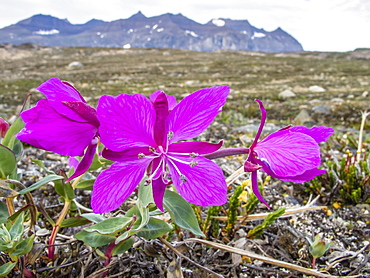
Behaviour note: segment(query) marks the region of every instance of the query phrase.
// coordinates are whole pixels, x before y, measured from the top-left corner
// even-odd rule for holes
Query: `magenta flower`
[[[36,106],[21,113],[21,117],[25,123],[25,127],[15,136],[20,140],[38,148],[68,156],[84,156],[77,167],[75,172],[68,180],[83,174],[89,167],[95,154],[98,141],[98,131],[99,123],[96,114],[96,110],[92,107],[88,105],[81,95],[72,85],[57,78],[51,78],[39,86],[37,89],[46,96],[46,99],[39,100]]]
[[[124,94],[114,97],[104,95],[100,98],[97,109],[97,113],[101,124],[100,129],[101,141],[106,147],[102,154],[105,158],[116,161],[110,168],[103,171],[98,177],[93,187],[91,206],[95,213],[109,212],[119,207],[134,190],[147,173],[146,183],[152,185],[154,201],[158,208],[163,211],[163,197],[167,185],[173,183],[180,195],[190,203],[203,206],[217,206],[226,203],[227,187],[222,170],[213,162],[200,155],[213,152],[221,147],[222,142],[215,144],[203,142],[176,142],[193,138],[201,134],[209,125],[220,111],[226,100],[230,89],[226,86],[220,86],[200,90],[184,98],[178,105],[175,98],[159,91],[152,94],[150,100],[141,94],[129,95]]]
[[[0,138],[4,138],[9,128],[9,125],[4,119],[0,117]]]
[[[255,138],[249,150],[249,154],[244,166],[245,172],[251,172],[252,186],[253,191],[260,201],[269,207],[267,203],[263,198],[258,189],[257,170],[261,169],[272,177],[280,179],[284,181],[300,183],[310,180],[318,175],[325,174],[325,170],[318,169],[321,163],[320,150],[318,143],[326,141],[334,132],[333,128],[322,126],[310,128],[302,126],[291,127],[289,126],[271,134],[261,141],[257,142],[260,136],[266,120],[266,111],[261,101],[255,100],[259,103],[262,116],[261,123]]]

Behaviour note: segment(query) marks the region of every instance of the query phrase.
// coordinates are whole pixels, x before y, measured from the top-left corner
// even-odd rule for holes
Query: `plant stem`
[[[53,246],[55,242],[56,236],[60,228],[60,225],[65,218],[68,212],[70,207],[71,201],[66,199],[64,205],[64,206],[53,228],[50,239],[48,244],[50,245],[48,248],[48,256],[52,261],[54,258],[54,256],[55,246]]]
[[[9,216],[13,215],[15,211],[14,206],[13,198],[6,198],[6,202],[8,210]]]
[[[65,201],[64,206],[57,220],[53,226],[53,228],[49,242],[48,253],[48,257],[52,260],[54,259],[54,255],[55,247],[53,246],[55,242],[56,236],[60,228],[60,226],[63,221],[67,215],[68,212],[72,201],[66,198]],[[73,190],[81,179],[82,179],[83,175],[81,175],[75,179],[71,186],[72,186]]]
[[[314,269],[316,268],[316,257],[313,257],[311,268]]]
[[[112,241],[108,246],[105,253],[106,259],[104,263],[104,267],[108,266],[110,264],[112,256],[112,252],[115,246],[116,246],[115,241]],[[108,271],[107,271],[103,273],[101,277],[104,278],[108,273]]]
[[[362,140],[364,127],[366,120],[367,116],[370,115],[370,113],[366,111],[364,112],[362,112],[362,119],[359,134],[359,140],[357,152],[357,161],[360,161],[361,157],[362,149]]]

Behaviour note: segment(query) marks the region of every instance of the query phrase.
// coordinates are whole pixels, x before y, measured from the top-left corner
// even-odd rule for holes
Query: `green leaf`
[[[180,195],[172,191],[166,190],[164,196],[164,205],[169,213],[173,222],[180,227],[187,230],[191,231],[193,234],[204,237],[205,236],[200,229],[199,225],[194,212],[192,208],[188,202],[183,199]]]
[[[9,231],[10,236],[13,241],[17,240],[22,236],[24,229],[23,223],[24,221],[24,212],[20,213],[11,227]]]
[[[138,236],[143,237],[147,239],[155,239],[171,231],[173,228],[171,225],[162,220],[156,218],[150,217],[149,221],[146,226],[142,228],[138,234]]]
[[[142,206],[140,202],[137,202],[137,204],[127,211],[125,215],[126,217],[130,217],[132,218],[136,217],[135,223],[132,226],[130,230],[126,232],[121,235],[116,239],[116,243],[118,243],[125,240],[129,237],[137,233],[138,232],[148,223],[149,219],[149,209],[145,207]]]
[[[33,162],[36,164],[46,172],[46,173],[50,174],[54,174],[56,173],[52,171],[47,168],[46,167],[44,164],[44,162],[40,160],[34,159],[32,159],[32,163]]]
[[[18,192],[21,194],[24,194],[32,191],[52,181],[59,180],[63,179],[63,177],[58,175],[52,174],[54,175],[49,175],[39,181],[35,183],[29,187]]]
[[[7,206],[4,202],[0,202],[0,224],[6,222],[8,217],[9,217],[9,215],[8,211]]]
[[[90,232],[82,231],[78,233],[77,232],[76,237],[77,239],[82,241],[87,245],[93,247],[99,247],[104,246],[110,243],[116,239],[116,237],[115,236],[105,235],[100,234],[97,232]]]
[[[15,122],[11,125],[3,139],[2,144],[12,149],[16,142],[17,141],[18,141],[14,136],[14,134],[18,133],[24,127],[24,123],[20,116],[18,117]]]
[[[125,229],[127,225],[129,225],[132,220],[134,219],[127,217],[113,217],[100,222],[84,229],[87,232],[93,232],[95,231],[101,234],[110,234],[121,231],[121,230]]]
[[[62,179],[60,180],[55,180],[54,183],[54,188],[57,193],[58,194],[63,197],[66,198],[66,193],[64,189],[64,183]]]
[[[92,222],[97,223],[101,222],[102,221],[107,219],[100,214],[90,213],[83,213],[85,214],[81,214],[81,216],[87,219]]]
[[[152,186],[144,186],[146,178],[145,176],[140,183],[139,185],[138,196],[138,206],[147,207],[149,204],[154,203],[152,190]]]
[[[6,179],[16,168],[16,159],[15,155],[12,150],[5,146],[1,144],[0,145],[0,178],[2,179]]]
[[[14,250],[11,254],[11,255],[16,256],[24,255],[29,253],[31,250],[33,246],[34,240],[35,235],[33,234],[32,236],[21,241],[17,244]]]
[[[19,161],[20,160],[23,153],[23,144],[19,141],[17,139],[17,141],[13,147],[12,150],[15,155],[17,161]]]
[[[112,252],[112,256],[113,256],[124,253],[125,252],[129,250],[133,245],[134,241],[132,237],[131,237],[126,240],[120,242],[113,248]]]
[[[1,266],[0,267],[0,277],[3,277],[9,274],[12,269],[14,268],[17,263],[18,262],[12,262],[14,263],[9,262],[7,263],[6,263]]]
[[[73,188],[69,182],[65,184],[64,185],[64,186],[65,196],[66,194],[65,198],[69,200],[73,200],[75,197],[74,189]]]
[[[102,163],[100,159],[98,154],[96,153],[95,153],[92,163],[89,168],[88,171],[94,171],[100,168],[105,164],[103,163]]]
[[[92,187],[95,181],[95,179],[91,179],[87,180],[84,180],[80,182],[76,185],[76,188],[87,190],[92,190]]]
[[[88,224],[91,222],[89,220],[81,216],[75,216],[77,217],[72,217],[64,220],[60,225],[60,227],[76,227]]]

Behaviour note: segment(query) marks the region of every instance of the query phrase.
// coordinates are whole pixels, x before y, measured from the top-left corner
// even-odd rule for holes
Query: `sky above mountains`
[[[195,21],[203,24],[215,18],[246,19],[255,27],[271,31],[280,27],[298,40],[306,51],[349,51],[358,48],[370,48],[370,37],[368,33],[370,29],[370,0],[237,0],[230,0],[226,1],[216,0],[189,0],[185,1],[159,0],[155,1],[151,0],[106,0],[102,1],[94,0],[2,0],[0,6],[0,28],[14,24],[35,14],[42,14],[51,15],[62,19],[67,18],[71,23],[76,24],[84,23],[94,18],[109,21],[126,18],[140,11],[148,17],[169,13],[181,13],[185,16]]]

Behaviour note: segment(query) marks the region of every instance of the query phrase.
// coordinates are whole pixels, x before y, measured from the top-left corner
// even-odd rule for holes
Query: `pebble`
[[[279,93],[278,96],[280,98],[289,98],[296,97],[296,94],[290,90],[288,89],[286,90],[285,90]]]

